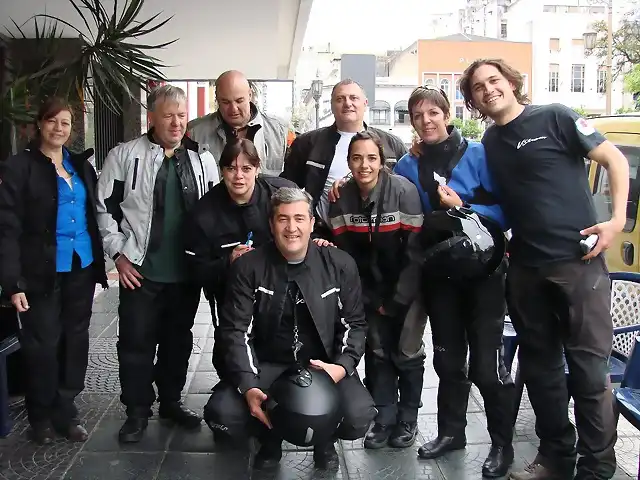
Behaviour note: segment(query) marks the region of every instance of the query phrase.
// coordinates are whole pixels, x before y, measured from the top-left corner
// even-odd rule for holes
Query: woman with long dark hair
[[[0,283],[18,312],[20,327],[19,336],[26,367],[26,406],[33,440],[41,444],[51,443],[56,432],[72,441],[86,441],[88,434],[80,422],[74,399],[83,390],[89,351],[89,327],[96,283],[107,287],[103,249],[97,225],[94,192],[97,180],[95,171],[89,160],[93,153],[91,149],[79,154],[72,153],[65,146],[72,132],[73,112],[71,105],[59,98],[50,98],[43,103],[37,116],[37,136],[25,150],[4,162],[0,175]]]
[[[419,288],[421,261],[420,231],[423,223],[422,207],[416,187],[407,179],[390,173],[384,165],[385,156],[380,138],[375,133],[366,131],[355,134],[348,147],[347,163],[353,177],[340,188],[338,201],[329,205],[329,221],[335,245],[350,254],[356,261],[361,279],[368,330],[365,358],[367,385],[375,402],[378,413],[373,427],[366,436],[364,446],[375,450],[388,444],[396,448],[406,448],[414,444],[417,432],[417,418],[422,390],[425,354],[422,339],[426,322],[422,308],[414,304]]]

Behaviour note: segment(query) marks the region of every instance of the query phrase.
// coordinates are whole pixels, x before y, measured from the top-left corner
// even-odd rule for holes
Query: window
[[[559,52],[560,50],[560,39],[558,38],[550,38],[549,41],[549,48],[551,52]]]
[[[430,77],[431,74],[424,72],[423,71],[422,78],[422,85],[426,86],[428,85],[435,86],[435,82],[433,78]]]
[[[445,78],[440,81],[440,88],[444,91],[447,96],[447,98],[450,98],[451,97],[450,92],[450,84],[449,80]]]
[[[460,81],[459,79],[456,83],[456,88],[455,99],[458,100],[464,100],[464,98],[460,89]]]
[[[624,145],[617,145],[629,162],[630,180],[629,191],[627,205],[627,220],[624,228],[624,232],[632,232],[635,228],[640,196],[640,179],[638,175],[640,166],[640,147]],[[610,188],[606,169],[598,165],[596,173],[594,193],[593,197],[597,220],[599,222],[606,221],[611,218],[612,210],[612,205]]]
[[[578,39],[572,39],[572,47],[574,51],[574,53],[577,53],[581,55],[584,53],[584,39],[580,38]]]
[[[395,116],[395,124],[405,124],[410,125],[410,118],[408,108],[408,101],[401,101],[397,102],[394,108]]]
[[[384,101],[380,101],[376,100],[374,105],[371,109],[371,123],[374,125],[390,125],[390,106],[388,102]]]
[[[571,92],[580,93],[584,93],[584,76],[585,64],[573,64],[572,67]]]
[[[600,68],[598,71],[597,86],[597,92],[601,94],[606,93],[607,72],[604,68]]]
[[[507,24],[506,22],[502,22],[500,26],[500,38],[507,38]]]
[[[559,64],[549,64],[549,84],[548,88],[549,92],[559,92]]]
[[[455,117],[461,120],[463,120],[464,114],[464,107],[460,106],[456,106],[455,109]]]

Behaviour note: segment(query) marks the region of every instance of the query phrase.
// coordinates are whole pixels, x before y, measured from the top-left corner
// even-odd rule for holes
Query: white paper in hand
[[[441,186],[445,186],[447,182],[445,177],[440,176],[440,175],[435,172],[434,173],[434,180]]]

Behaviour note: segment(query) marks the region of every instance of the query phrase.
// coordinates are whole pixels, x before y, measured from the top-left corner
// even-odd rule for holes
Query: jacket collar
[[[462,143],[463,139],[458,129],[451,125],[450,124],[447,128],[449,135],[444,141],[437,144],[430,144],[422,143],[422,152],[424,157],[440,157],[444,156],[448,157],[452,155],[452,153],[456,151],[460,144]]]
[[[198,153],[199,147],[198,143],[190,138],[185,134],[181,141],[181,146],[188,150],[194,151],[194,152]],[[154,130],[153,126],[145,135],[149,142],[155,145],[161,146],[155,139],[153,134]]]
[[[372,204],[375,205],[383,194],[381,190],[384,182],[385,184],[385,178],[389,175],[385,169],[380,169],[379,176],[375,186],[369,193],[368,197],[366,199],[362,199],[360,191],[355,179],[351,178],[348,183],[348,188],[351,188],[358,199],[360,203],[361,208],[363,209]]]
[[[338,130],[336,122],[334,120],[334,123],[328,127],[328,129],[336,134],[338,134]],[[364,130],[365,131],[369,129],[369,127],[366,122],[363,122]]]
[[[64,147],[62,148],[69,153],[69,159],[75,168],[88,160],[94,155],[94,149],[90,148],[78,153],[73,152]],[[29,154],[32,158],[49,162],[51,160],[41,152],[39,148],[40,145],[37,139],[32,139],[27,145],[24,150],[24,152]]]
[[[303,265],[307,268],[311,268],[318,265],[319,251],[318,252],[319,247],[311,240],[309,240],[309,244],[308,246],[307,253],[304,259],[301,263]],[[280,252],[276,246],[275,241],[271,241],[269,245],[274,263],[278,266],[285,267],[288,263],[284,256]]]
[[[248,202],[243,204],[239,204],[234,201],[231,197],[225,184],[223,179],[220,180],[221,187],[224,191],[224,200],[228,202],[229,206],[232,208],[241,208],[248,207],[254,205],[258,202],[258,198],[260,194],[263,187],[262,182],[260,174],[255,181],[254,189],[250,198]]]
[[[244,128],[254,127],[252,126],[258,125],[262,126],[264,120],[262,114],[256,105],[252,102],[250,102],[250,120]],[[233,130],[233,127],[232,127],[226,123],[219,111],[214,112],[213,119],[218,122],[215,126],[216,129],[221,130]]]

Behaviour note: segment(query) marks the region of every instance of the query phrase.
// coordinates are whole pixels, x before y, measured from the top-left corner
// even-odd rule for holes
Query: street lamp
[[[612,0],[587,0],[589,5],[605,5],[607,12],[607,40],[606,71],[605,88],[606,86],[606,114],[611,116],[612,110],[612,73],[613,53],[612,49],[613,43],[612,33],[613,29],[613,17]],[[588,54],[595,48],[597,39],[597,33],[592,31],[583,33],[585,53]]]
[[[323,81],[319,79],[312,80],[311,91],[312,95],[316,103],[315,106],[316,122],[315,120],[316,125],[316,129],[319,128],[319,110],[320,106],[319,102],[322,95],[323,87]]]

